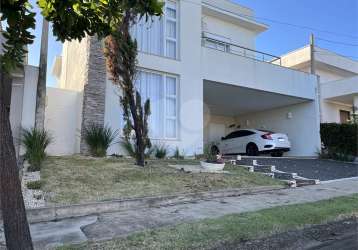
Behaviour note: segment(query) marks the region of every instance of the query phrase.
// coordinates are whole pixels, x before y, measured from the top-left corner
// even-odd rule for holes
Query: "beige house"
[[[347,123],[351,118],[354,111],[358,113],[358,61],[353,60],[322,48],[316,47],[314,48],[316,74],[320,77],[320,97],[321,113],[320,118],[321,122]],[[306,72],[310,72],[311,58],[311,50],[309,45],[305,47],[281,56],[281,62],[283,66],[292,68]]]

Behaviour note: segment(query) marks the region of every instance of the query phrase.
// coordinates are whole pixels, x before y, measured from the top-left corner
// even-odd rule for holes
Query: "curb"
[[[232,197],[259,193],[284,189],[287,189],[285,187],[273,186],[264,186],[264,187],[233,189],[214,191],[182,194],[156,197],[147,197],[128,199],[124,199],[108,201],[88,203],[84,204],[68,205],[30,209],[26,210],[29,223],[35,223],[53,221],[63,219],[93,215],[104,213],[119,212],[129,210],[139,209],[152,207],[169,206],[191,202],[204,199],[210,199],[226,197]]]

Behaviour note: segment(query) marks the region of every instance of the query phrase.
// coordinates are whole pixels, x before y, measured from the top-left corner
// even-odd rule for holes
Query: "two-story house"
[[[320,76],[319,82],[320,90],[320,114],[321,122],[338,123],[345,123],[349,121],[354,113],[358,113],[358,61],[356,61],[328,50],[317,47],[314,47],[314,62],[311,59],[311,46],[306,46],[304,47],[293,51],[286,54],[281,57],[281,64],[284,66],[289,67],[307,72],[310,72],[311,63],[314,63],[315,74]]]
[[[311,74],[272,63],[280,58],[255,50],[255,40],[258,35],[268,29],[268,25],[255,21],[253,10],[226,0],[165,0],[164,16],[147,23],[142,20],[132,27],[132,33],[138,42],[138,74],[137,85],[142,97],[151,99],[150,134],[153,142],[165,143],[171,150],[177,147],[187,155],[202,153],[205,143],[216,141],[229,132],[238,128],[259,128],[276,131],[288,134],[292,144],[292,150],[287,154],[298,156],[314,156],[320,150],[318,84],[317,76]],[[113,86],[106,71],[102,47],[102,42],[92,37],[88,37],[80,42],[66,42],[63,47],[63,55],[56,59],[53,70],[58,79],[59,88],[48,88],[48,100],[46,112],[46,128],[50,130],[55,138],[55,142],[49,148],[49,154],[70,154],[83,152],[87,149],[80,137],[84,127],[93,122],[102,125],[106,124],[115,129],[121,130],[123,125],[121,108],[119,102],[120,91]],[[122,152],[119,144],[115,144],[109,149],[109,154]]]

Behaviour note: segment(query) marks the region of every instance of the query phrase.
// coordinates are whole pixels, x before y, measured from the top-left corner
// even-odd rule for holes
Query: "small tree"
[[[113,83],[118,86],[119,86],[122,91],[122,95],[119,99],[123,109],[125,124],[123,131],[124,132],[125,140],[130,141],[130,134],[133,129],[135,132],[135,150],[136,164],[143,167],[145,163],[145,151],[151,147],[151,143],[148,134],[148,120],[150,113],[150,101],[148,98],[142,107],[142,99],[140,94],[135,87],[135,82],[137,71],[137,42],[130,36],[130,26],[133,25],[138,17],[138,10],[132,8],[126,11],[123,20],[114,33],[105,39],[105,54],[107,65],[107,71],[111,74]],[[161,15],[161,4],[158,4],[157,12],[151,13],[154,15]]]

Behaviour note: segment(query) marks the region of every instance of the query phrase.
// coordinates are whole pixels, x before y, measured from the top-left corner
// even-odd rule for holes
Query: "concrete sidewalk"
[[[233,197],[217,198],[169,206],[155,207],[139,210],[102,214],[95,216],[89,216],[52,222],[31,224],[31,231],[35,244],[38,249],[46,249],[63,244],[79,243],[89,240],[102,240],[126,236],[130,234],[148,229],[185,222],[193,221],[208,218],[214,218],[229,214],[255,211],[272,207],[285,205],[319,201],[336,197],[350,195],[358,192],[358,178],[349,179],[326,182],[319,185],[309,186],[293,189],[276,190],[263,193]]]

